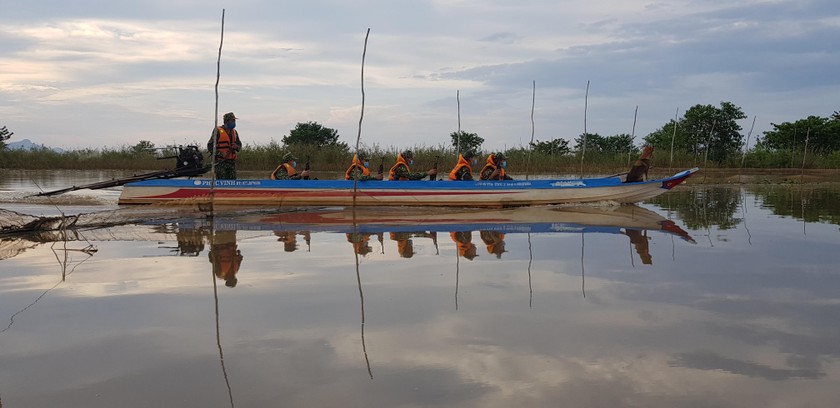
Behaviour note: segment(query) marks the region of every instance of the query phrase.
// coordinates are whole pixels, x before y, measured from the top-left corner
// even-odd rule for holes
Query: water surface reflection
[[[836,406],[840,345],[837,257],[840,242],[828,193],[817,190],[800,196],[783,190],[698,190],[641,206],[486,211],[356,211],[325,209],[296,212],[260,212],[221,217],[171,220],[75,232],[51,249],[55,234],[5,239],[0,264],[0,319],[7,319],[0,337],[0,394],[7,406],[393,406],[627,406],[667,407],[678,406]],[[99,251],[89,255],[79,251],[91,242]],[[824,199],[828,208],[811,209]]]

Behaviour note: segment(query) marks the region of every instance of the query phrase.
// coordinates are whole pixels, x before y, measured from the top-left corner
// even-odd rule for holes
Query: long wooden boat
[[[358,182],[339,180],[217,180],[213,192],[213,203],[220,205],[322,206],[424,206],[447,207],[504,207],[611,201],[621,203],[635,203],[661,195],[699,171],[695,167],[666,178],[633,183],[623,183],[620,177],[577,179],[486,181],[370,181]],[[142,181],[126,184],[119,199],[119,204],[179,203],[188,204],[211,202],[211,179],[169,179]]]

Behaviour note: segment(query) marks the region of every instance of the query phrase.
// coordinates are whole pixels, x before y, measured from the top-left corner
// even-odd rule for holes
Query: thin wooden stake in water
[[[714,121],[708,136],[707,135],[707,140],[705,152],[704,157],[703,167],[706,168],[707,166],[708,153],[710,149],[712,134],[713,136],[714,129],[716,125],[716,121]],[[707,172],[705,170],[703,173],[703,182],[705,183],[706,176]]]
[[[584,122],[584,131],[582,145],[581,155],[580,174],[582,179],[584,175],[583,170],[584,158],[586,149],[587,133],[587,120],[588,100],[588,96],[590,81],[587,81],[585,96]]]
[[[219,94],[218,90],[220,75],[220,64],[224,35],[224,25],[225,9],[222,10],[221,29],[221,35],[217,61],[217,73],[215,85],[215,100],[214,123],[214,129],[212,134],[213,142],[213,152],[211,160],[211,174],[212,172],[210,195],[211,215],[213,214],[214,206],[214,201],[216,174],[215,170],[216,164],[217,144],[215,139],[216,139],[218,131],[218,108]]]
[[[529,180],[530,167],[531,155],[533,147],[534,138],[535,130],[534,113],[535,105],[535,80],[533,80],[532,85],[532,94],[531,119],[531,135],[528,152],[525,180]]]
[[[806,134],[805,141],[801,171],[800,183],[801,183],[804,176],[804,168],[806,160],[807,154],[807,150],[809,142],[810,130],[810,126],[807,130]]]
[[[638,105],[636,105],[634,113],[634,119],[631,134],[631,145],[629,146],[628,155],[628,160],[627,165],[629,166],[631,162],[631,156],[634,144],[635,136],[635,129],[637,121]]]
[[[751,139],[751,134],[753,131],[756,120],[756,116],[754,116],[750,130],[749,129],[747,140],[742,154],[742,158],[739,170],[739,184],[741,181],[741,176],[742,170],[745,164],[745,157],[749,147],[750,137]]]
[[[678,114],[679,108],[677,108],[675,113],[674,126],[674,130],[672,136],[671,144],[670,149],[670,153],[669,170],[673,168],[673,163],[674,143],[675,137],[678,125]]]
[[[366,33],[363,50],[361,68],[361,110],[358,128],[357,138],[355,146],[355,152],[358,156],[361,133],[362,123],[364,115],[365,100],[364,81],[364,66],[366,54],[366,51],[370,29],[369,27]],[[353,190],[353,206],[355,206],[358,180],[354,177]]]
[[[460,91],[456,89],[457,118],[457,132],[456,151],[456,155],[461,153],[460,147],[461,127],[460,104]]]

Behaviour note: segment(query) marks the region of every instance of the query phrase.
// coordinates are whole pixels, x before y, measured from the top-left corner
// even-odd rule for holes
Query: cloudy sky
[[[147,139],[159,145],[205,142],[214,123],[216,69],[223,8],[225,20],[219,88],[219,115],[234,110],[244,142],[259,144],[280,140],[299,122],[314,121],[338,130],[342,140],[354,145],[361,115],[361,64],[366,30],[370,28],[364,72],[365,105],[361,131],[362,144],[386,147],[435,146],[449,143],[449,134],[459,128],[458,94],[460,94],[460,128],[485,138],[485,149],[498,149],[526,144],[532,137],[531,108],[535,83],[534,139],[573,138],[585,130],[603,135],[633,132],[634,111],[638,105],[637,141],[692,105],[732,101],[750,117],[740,122],[745,135],[756,117],[754,137],[774,124],[814,115],[828,116],[840,107],[840,3],[835,0],[706,0],[700,1],[612,0],[590,1],[536,0],[428,0],[286,1],[240,0],[235,2],[179,0],[112,1],[0,0],[0,125],[16,133],[11,141],[25,139],[62,148],[116,147]],[[587,110],[585,94],[588,80],[590,84]]]

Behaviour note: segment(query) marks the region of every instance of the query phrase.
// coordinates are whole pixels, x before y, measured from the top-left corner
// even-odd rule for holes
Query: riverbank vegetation
[[[721,102],[719,106],[696,105],[687,110],[682,117],[671,120],[658,129],[637,141],[632,134],[605,136],[595,133],[582,134],[573,139],[574,145],[566,138],[555,138],[506,149],[508,168],[514,174],[606,174],[627,169],[638,155],[641,145],[647,144],[655,146],[654,166],[660,170],[699,167],[710,169],[840,169],[840,113],[836,112],[830,117],[811,116],[793,122],[771,123],[773,129],[757,136],[753,146],[745,151],[743,147],[750,143],[752,129],[746,135],[737,121],[747,119],[741,108],[729,102]],[[157,148],[150,141],[141,141],[136,144],[111,148],[74,150],[59,152],[46,148],[27,150],[10,150],[0,143],[0,168],[15,169],[110,169],[143,170],[174,168],[174,159],[160,159],[174,154],[171,148]],[[300,123],[278,142],[273,140],[265,144],[246,144],[239,153],[238,169],[269,172],[277,166],[285,153],[292,152],[301,164],[310,163],[312,169],[322,171],[344,171],[351,161],[354,148],[340,141],[338,132],[315,122]],[[370,165],[373,172],[381,164],[387,172],[399,152],[408,149],[414,151],[415,169],[425,169],[437,166],[441,172],[448,171],[457,161],[457,150],[475,149],[485,156],[491,152],[481,147],[485,139],[474,133],[463,131],[450,133],[451,143],[434,146],[391,146],[369,145],[361,147],[372,157]],[[4,142],[12,133],[4,126],[1,130]]]

